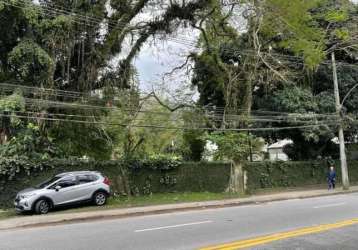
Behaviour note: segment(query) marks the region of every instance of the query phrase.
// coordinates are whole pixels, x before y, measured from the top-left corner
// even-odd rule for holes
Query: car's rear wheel
[[[38,201],[37,201],[35,205],[35,213],[38,214],[47,214],[49,212],[50,208],[50,203],[46,200],[42,199]]]
[[[93,197],[93,202],[98,206],[102,206],[106,204],[107,200],[107,194],[101,191],[99,191],[95,193]]]

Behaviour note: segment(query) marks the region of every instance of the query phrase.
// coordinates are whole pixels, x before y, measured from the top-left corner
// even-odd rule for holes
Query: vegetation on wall
[[[244,170],[247,174],[247,192],[254,192],[261,189],[281,188],[294,187],[303,187],[313,185],[327,184],[327,177],[328,169],[330,164],[324,160],[318,161],[307,161],[295,162],[269,161],[250,163],[245,164]],[[358,161],[349,161],[348,164],[349,168],[350,180],[353,183],[358,182]],[[339,163],[337,162],[332,162],[336,168],[337,176],[337,183],[341,182]]]

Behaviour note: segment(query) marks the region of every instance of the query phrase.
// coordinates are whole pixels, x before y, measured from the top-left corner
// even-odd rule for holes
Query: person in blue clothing
[[[330,167],[329,171],[327,175],[328,185],[328,187],[329,191],[331,189],[335,189],[336,176],[336,172],[333,165],[331,166]]]

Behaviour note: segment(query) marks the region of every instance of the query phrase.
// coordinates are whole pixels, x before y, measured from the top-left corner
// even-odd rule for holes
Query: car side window
[[[83,184],[92,182],[97,180],[98,179],[95,175],[87,174],[85,175],[80,175],[77,177],[79,182],[79,184]]]
[[[78,184],[75,177],[67,177],[69,178],[65,178],[56,183],[55,186],[60,186],[61,188],[65,188],[73,186]]]

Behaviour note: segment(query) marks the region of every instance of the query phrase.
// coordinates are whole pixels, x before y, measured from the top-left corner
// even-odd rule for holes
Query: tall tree
[[[123,89],[136,89],[137,82],[133,79],[136,72],[132,64],[134,59],[139,53],[144,44],[151,39],[161,38],[176,31],[178,27],[185,25],[194,26],[199,22],[198,17],[208,12],[207,7],[213,1],[199,0],[180,1],[148,0],[78,1],[56,0],[46,0],[35,2],[28,0],[19,0],[11,1],[5,0],[0,2],[0,18],[1,22],[0,33],[0,86],[5,95],[13,92],[5,91],[4,82],[25,85],[30,87],[23,94],[27,102],[26,111],[36,112],[32,115],[48,117],[50,113],[85,116],[92,120],[98,116],[106,115],[106,112],[90,109],[81,109],[79,105],[68,109],[68,103],[93,103],[93,99],[89,97],[93,91],[98,90],[108,93],[112,99],[96,101],[95,104],[102,105],[114,101],[113,91]],[[84,155],[91,151],[105,152],[109,146],[103,142],[108,139],[99,126],[67,123],[57,122],[38,123],[42,135],[46,137],[50,134],[66,150],[77,155]],[[57,89],[62,91],[49,94],[43,88]],[[79,96],[71,91],[85,93]],[[37,99],[46,100],[39,105]],[[71,143],[77,139],[78,143]],[[113,62],[119,59],[118,63]]]

